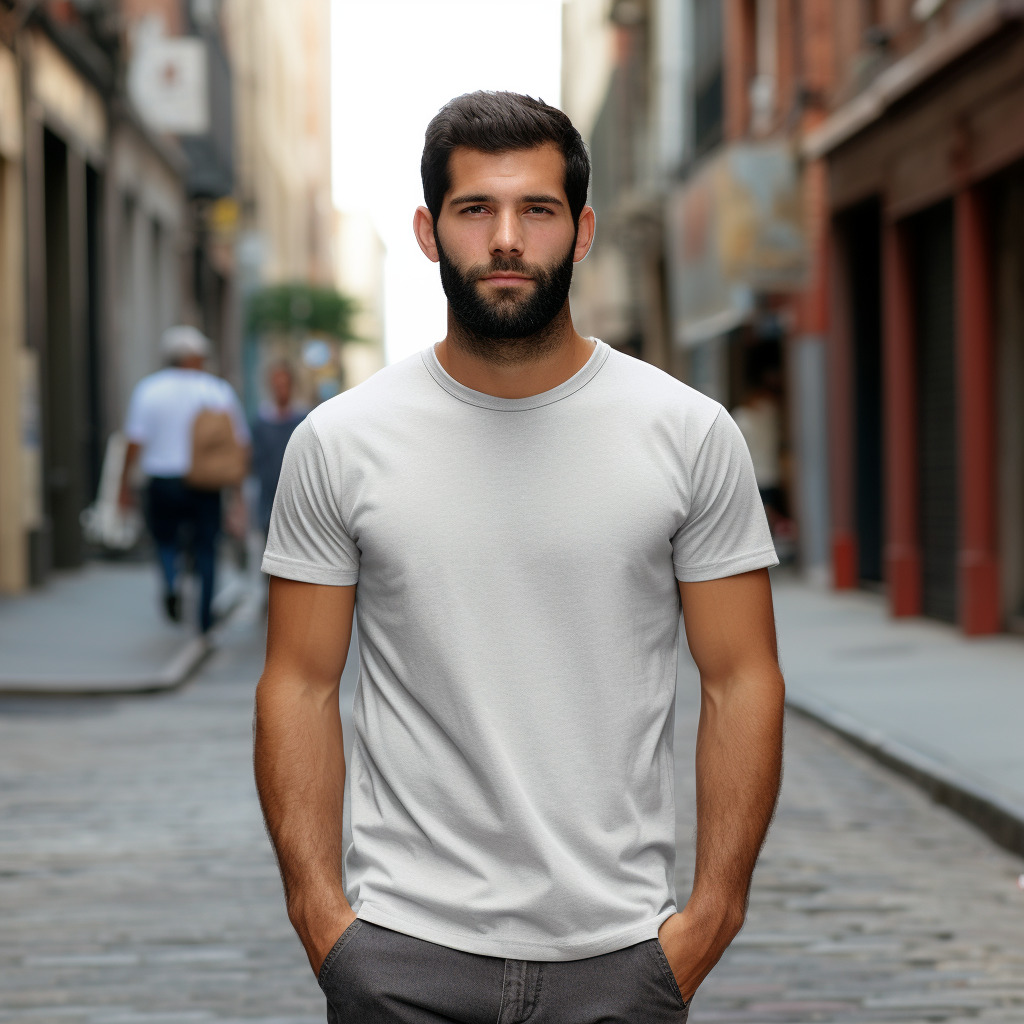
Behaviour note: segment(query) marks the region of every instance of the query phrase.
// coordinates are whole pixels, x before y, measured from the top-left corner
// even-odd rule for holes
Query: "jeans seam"
[[[506,986],[506,982],[508,971],[508,960],[507,957],[504,961],[502,983],[501,994],[501,998],[497,1017],[496,1024],[501,1024],[505,1002]]]
[[[532,996],[529,1008],[524,1015],[524,1021],[529,1018],[540,1003],[543,980],[543,964],[537,964],[537,981]]]

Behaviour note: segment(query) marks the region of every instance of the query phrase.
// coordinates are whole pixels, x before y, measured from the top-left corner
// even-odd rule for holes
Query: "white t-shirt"
[[[361,919],[467,952],[518,959],[571,960],[605,953],[652,937],[674,910],[675,825],[672,744],[680,602],[676,580],[701,581],[777,564],[744,439],[721,406],[664,373],[598,342],[586,366],[556,389],[524,399],[502,399],[468,389],[445,373],[432,348],[379,372],[372,379],[318,407],[296,430],[287,448],[263,563],[264,572],[300,581],[356,587],[360,666],[349,760],[352,842],[344,864],[347,894]]]
[[[152,477],[180,477],[186,475],[191,465],[191,440],[193,421],[203,408],[226,411],[231,415],[235,435],[240,444],[250,444],[250,435],[243,411],[235,393],[227,381],[200,370],[169,366],[144,378],[136,385],[131,398],[125,425],[125,433],[128,440],[142,446],[140,465],[144,473]]]

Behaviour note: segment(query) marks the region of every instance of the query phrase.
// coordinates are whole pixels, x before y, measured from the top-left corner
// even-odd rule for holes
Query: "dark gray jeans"
[[[652,939],[609,953],[580,960],[560,962],[522,961],[465,953],[356,919],[341,936],[322,965],[318,980],[327,998],[328,1024],[531,1024],[684,1024],[688,1012],[658,939]]]

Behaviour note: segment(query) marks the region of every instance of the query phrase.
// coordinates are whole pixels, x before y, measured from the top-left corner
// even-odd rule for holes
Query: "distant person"
[[[773,536],[786,514],[782,464],[782,416],[777,387],[773,373],[760,373],[749,388],[743,401],[730,412],[746,443],[751,456],[758,490]]]
[[[164,585],[163,606],[172,622],[182,618],[178,577],[182,552],[189,545],[200,582],[199,627],[204,634],[211,629],[217,543],[221,527],[221,486],[240,484],[248,461],[250,435],[241,406],[229,383],[203,370],[210,344],[202,333],[190,326],[175,326],[164,331],[160,348],[168,366],[140,380],[131,397],[125,428],[128,443],[119,501],[125,509],[133,503],[130,478],[137,459],[148,480],[144,512],[156,546]],[[228,438],[216,436],[218,418],[229,422]],[[202,419],[204,443],[199,445],[196,434],[203,413],[215,415]]]
[[[564,113],[529,96],[476,92],[448,102],[427,128],[421,164],[425,201],[413,218],[419,248],[438,268],[449,306],[446,337],[316,408],[294,432],[285,457],[262,568],[271,578],[266,665],[256,694],[255,769],[260,800],[282,874],[288,912],[325,993],[331,1024],[599,1024],[683,1024],[695,992],[744,923],[752,872],[775,806],[781,763],[784,686],[777,659],[768,567],[777,562],[744,441],[724,408],[664,372],[575,331],[568,298],[573,268],[590,250],[596,217],[586,202],[590,165],[584,141]],[[696,760],[696,868],[689,900],[677,899],[673,747],[681,610],[702,693]],[[342,734],[339,687],[357,608],[360,671],[351,738]],[[351,845],[343,849],[344,800],[350,803]]]
[[[305,412],[296,408],[293,403],[294,375],[290,365],[284,361],[272,364],[266,376],[271,400],[260,411],[252,426],[253,470],[259,485],[258,510],[258,524],[265,537],[269,529],[272,508],[286,446],[294,430],[305,417]]]

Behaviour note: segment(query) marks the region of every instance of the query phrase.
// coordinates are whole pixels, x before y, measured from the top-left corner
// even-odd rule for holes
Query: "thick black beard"
[[[563,326],[568,322],[568,295],[572,277],[575,241],[564,258],[550,268],[532,266],[515,257],[493,256],[490,264],[464,272],[452,262],[435,236],[439,257],[441,281],[454,321],[453,341],[469,353],[489,362],[507,366],[532,361],[557,347]],[[511,288],[507,297],[501,291],[493,302],[483,298],[477,290],[477,280],[499,271],[528,275],[533,278],[534,288],[526,298],[517,298]]]

